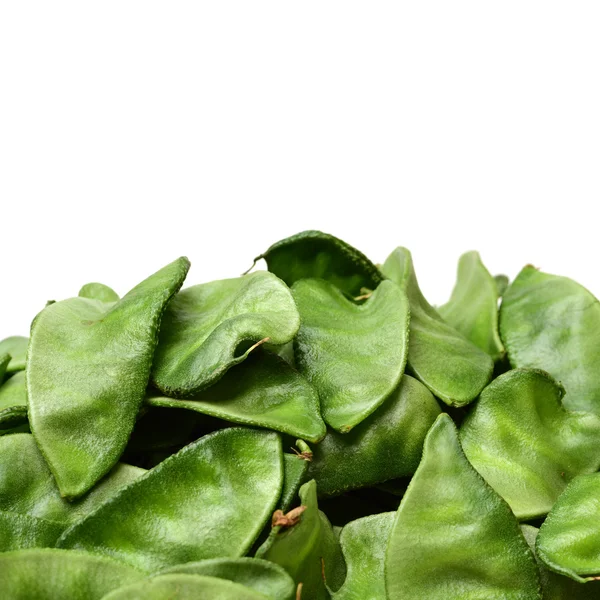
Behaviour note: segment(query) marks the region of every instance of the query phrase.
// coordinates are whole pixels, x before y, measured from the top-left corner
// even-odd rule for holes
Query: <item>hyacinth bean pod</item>
[[[269,272],[259,271],[238,278],[216,281],[187,288],[178,294],[169,305],[164,317],[153,369],[153,381],[156,387],[169,396],[178,397],[188,397],[208,387],[220,379],[229,369],[245,360],[260,343],[285,344],[296,335],[299,325],[299,316],[289,289],[279,278]]]
[[[386,400],[397,386],[404,371],[408,347],[409,308],[405,294],[392,281],[383,281],[364,304],[356,304],[347,298],[329,282],[316,279],[305,279],[295,283],[292,290],[301,318],[301,325],[295,341],[295,356],[298,369],[318,390],[324,421],[337,432],[346,433],[366,418]]]
[[[164,267],[122,297],[101,282],[84,284],[76,298],[49,302],[32,322],[30,338],[15,336],[0,341],[0,600],[440,600],[600,600],[600,302],[575,281],[525,267],[511,284],[505,275],[492,276],[476,251],[462,254],[450,300],[435,310],[420,290],[409,250],[398,246],[381,268],[348,243],[320,231],[305,231],[272,244],[260,257],[270,269],[181,289],[190,264],[184,257]],[[34,300],[43,307],[45,295]]]
[[[595,581],[584,584],[580,582],[554,572],[548,569],[536,554],[536,558],[540,575],[542,586],[543,600],[596,600],[600,599],[600,582]],[[531,525],[522,525],[521,527],[524,537],[531,548],[535,553],[535,545],[539,530]]]
[[[581,582],[592,581],[600,574],[600,505],[598,500],[600,496],[600,473],[577,476],[569,485],[557,500],[540,529],[536,543],[536,551],[541,561],[552,570]]]
[[[108,558],[80,552],[67,551],[58,549],[29,549],[11,552],[0,553],[0,589],[5,600],[55,600],[59,599],[80,600],[100,600],[113,590],[132,583],[142,578],[144,574],[133,568]]]
[[[458,266],[457,281],[449,301],[438,309],[444,320],[462,334],[475,345],[487,353],[496,361],[504,356],[504,348],[499,336],[498,325],[498,299],[503,291],[502,287],[503,281],[499,285],[483,264],[478,252],[471,251],[464,254],[460,257]]]
[[[20,370],[0,386],[0,436],[4,432],[16,426],[27,423],[27,398],[25,372]]]
[[[94,282],[86,284],[79,290],[78,296],[81,297],[97,300],[107,303],[117,302],[120,299],[118,294],[111,288],[103,284]]]
[[[33,548],[53,547],[64,529],[60,524],[31,516],[5,510],[0,510],[0,553],[15,550],[19,550]]]
[[[455,426],[447,414],[441,414],[426,437],[422,460],[400,504],[388,544],[385,569],[386,587],[389,600],[408,598],[412,600],[447,600],[449,596],[463,600],[477,599],[496,600],[541,600],[539,576],[534,558],[509,507],[470,465],[461,448]]]
[[[398,284],[407,294],[410,305],[411,323],[409,340],[408,361],[410,372],[429,388],[433,394],[451,406],[463,406],[473,401],[489,381],[493,370],[493,361],[491,357],[469,341],[455,329],[446,323],[436,310],[425,299],[418,285],[410,253],[407,249],[399,247],[387,258],[382,269],[383,273]]]
[[[387,545],[395,518],[395,513],[387,512],[358,519],[347,524],[342,530],[340,536],[340,543],[347,567],[347,575],[343,585],[338,591],[332,594],[332,600],[387,600],[384,574],[385,556]]]
[[[119,491],[96,509],[65,532],[57,543],[59,547],[88,551],[112,557],[149,572],[186,562],[219,557],[241,557],[247,552],[274,509],[282,490],[283,474],[281,443],[278,434],[238,428],[230,428],[202,437]]]
[[[10,359],[6,367],[6,373],[14,373],[25,369],[26,361],[26,354],[29,340],[27,337],[19,336],[12,336],[0,341],[0,358],[6,355],[10,355]],[[2,380],[0,377],[0,384]]]
[[[73,502],[68,502],[62,497],[54,479],[32,435],[24,433],[19,433],[0,437],[0,505],[1,509],[51,521],[63,525],[63,529],[87,515],[122,488],[142,475],[144,470],[127,464],[119,463],[85,496]]]
[[[234,559],[220,558],[182,564],[163,571],[159,574],[176,573],[198,575],[228,580],[253,590],[272,600],[295,600],[296,592],[296,585],[288,573],[280,566],[272,562],[256,558],[245,557]]]
[[[343,434],[330,430],[322,442],[313,447],[313,459],[310,464],[309,477],[316,479],[320,494],[329,495],[338,494],[350,489],[369,486],[414,473],[419,463],[426,434],[440,412],[439,405],[427,388],[414,378],[404,374],[400,384],[388,399],[370,416],[348,433]]]
[[[257,349],[242,363],[224,375],[221,379],[208,389],[198,393],[188,400],[175,399],[152,393],[146,399],[146,405],[158,407],[184,408],[236,423],[263,427],[282,432],[314,442],[320,441],[326,433],[325,425],[321,417],[318,394],[306,379],[281,358],[271,353]]]
[[[89,491],[117,462],[127,443],[148,383],[161,316],[168,302],[181,286],[189,268],[189,260],[180,258],[140,283],[118,302],[110,303],[79,297],[54,303],[46,307],[34,320],[27,359],[27,379],[28,413],[31,429],[64,497],[74,499]]]
[[[269,271],[273,272],[291,287],[297,280],[315,278],[327,280],[344,293],[351,297],[359,296],[365,290],[374,290],[384,277],[377,267],[361,252],[347,243],[329,234],[310,229],[274,243],[268,250],[254,259],[255,263],[262,258],[266,261]]]
[[[526,266],[507,289],[504,295],[500,313],[500,331],[512,368],[523,367],[539,368],[547,371],[563,385],[566,391],[564,403],[567,408],[600,413],[600,343],[600,302],[587,289],[570,279],[544,273],[531,266]]]
[[[270,536],[257,552],[257,557],[271,561],[282,566],[293,578],[297,584],[302,583],[302,592],[305,597],[317,600],[327,600],[329,596],[329,589],[338,590],[345,578],[345,565],[339,544],[328,519],[318,508],[316,483],[312,480],[300,488],[300,505],[306,507],[299,517],[299,521],[287,527],[275,527]]]
[[[548,513],[571,479],[579,474],[596,472],[600,466],[600,419],[596,414],[566,410],[562,404],[564,390],[553,378],[543,371],[528,369],[514,369],[500,376],[487,386],[460,428],[461,444],[469,461],[495,490],[506,500],[517,517],[524,520],[542,516]]]

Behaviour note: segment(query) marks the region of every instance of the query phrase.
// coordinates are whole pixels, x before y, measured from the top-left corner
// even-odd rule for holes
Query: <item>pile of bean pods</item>
[[[0,598],[4,599],[61,599],[384,600],[515,600],[600,598],[600,417],[600,303],[576,282],[526,266],[513,281],[490,274],[474,251],[460,257],[456,284],[448,302],[436,309],[421,294],[409,250],[397,247],[382,265],[375,265],[358,250],[331,235],[309,230],[275,243],[262,255],[268,270],[252,270],[243,276],[182,288],[190,264],[181,257],[138,284],[121,298],[105,284],[87,283],[75,298],[48,303],[34,319],[29,338],[10,337],[0,343]]]

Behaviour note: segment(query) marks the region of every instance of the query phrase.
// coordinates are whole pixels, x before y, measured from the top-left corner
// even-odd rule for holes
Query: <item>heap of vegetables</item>
[[[367,600],[523,600],[600,598],[600,447],[600,303],[589,291],[573,281],[526,266],[510,284],[505,276],[491,276],[475,251],[460,257],[456,286],[447,304],[435,309],[420,292],[410,252],[400,246],[379,267],[349,244],[322,232],[306,231],[273,244],[262,256],[268,269],[181,289],[190,265],[185,257],[168,264],[120,298],[110,287],[97,283],[85,284],[77,297],[47,304],[32,322],[30,338],[12,337],[0,342],[0,587],[2,599],[78,599]]]

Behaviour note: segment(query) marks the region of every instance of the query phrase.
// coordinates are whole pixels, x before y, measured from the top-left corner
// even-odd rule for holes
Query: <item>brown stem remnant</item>
[[[293,509],[286,514],[284,514],[282,510],[277,510],[273,513],[272,522],[272,527],[280,526],[286,528],[292,527],[298,523],[302,514],[307,508],[307,506],[302,505]]]

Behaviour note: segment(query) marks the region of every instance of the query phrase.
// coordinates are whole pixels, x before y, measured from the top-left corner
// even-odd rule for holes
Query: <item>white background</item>
[[[122,294],[150,273],[184,253],[193,261],[187,284],[238,275],[272,242],[303,229],[316,228],[336,234],[381,262],[397,244],[411,248],[423,290],[433,303],[445,302],[452,288],[459,254],[477,248],[491,271],[515,275],[526,262],[576,279],[600,295],[598,199],[600,192],[600,10],[598,2],[324,2],[58,2],[2,2],[0,10],[0,253],[2,264],[0,335],[27,334],[31,319],[47,300],[70,297],[87,281],[104,281]]]

